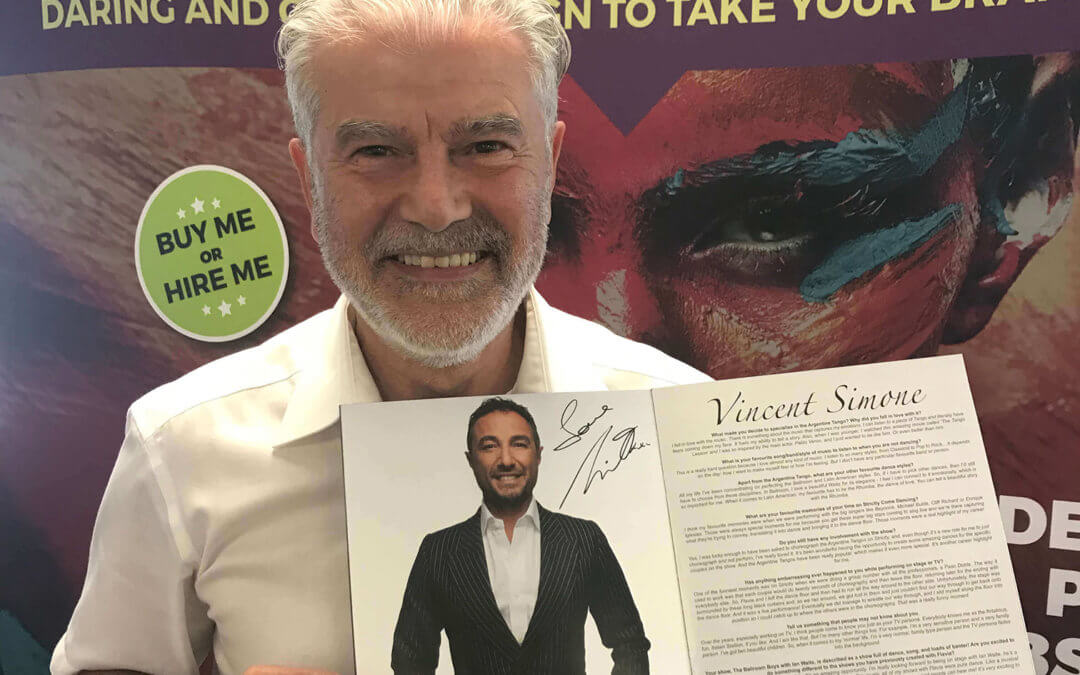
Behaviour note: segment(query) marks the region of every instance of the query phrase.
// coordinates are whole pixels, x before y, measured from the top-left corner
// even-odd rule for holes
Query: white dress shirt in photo
[[[508,539],[503,520],[495,517],[484,503],[481,507],[481,528],[489,579],[498,609],[519,644],[523,642],[536,604],[540,573],[540,555],[541,537],[537,504],[533,498],[527,510],[515,524],[512,541]]]

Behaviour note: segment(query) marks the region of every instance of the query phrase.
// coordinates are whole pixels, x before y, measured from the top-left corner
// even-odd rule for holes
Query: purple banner
[[[1080,46],[1080,3],[1073,0],[554,0],[576,50],[571,74],[622,131],[627,134],[684,71],[777,66],[906,61],[1074,50]],[[0,27],[0,75],[76,69],[152,66],[275,67],[274,35],[295,0],[43,0],[10,6]]]

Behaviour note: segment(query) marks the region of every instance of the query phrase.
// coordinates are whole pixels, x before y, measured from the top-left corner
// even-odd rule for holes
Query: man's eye
[[[485,140],[473,144],[472,149],[477,154],[488,154],[495,153],[508,148],[506,144],[501,141],[491,140]]]
[[[813,219],[812,214],[786,197],[776,198],[747,197],[743,204],[735,204],[725,209],[716,208],[715,217],[706,221],[705,226],[690,243],[689,250],[693,252],[703,251],[724,243],[777,243],[806,235]]]
[[[643,195],[644,213],[637,232],[653,266],[682,269],[688,264],[708,265],[713,272],[729,280],[761,284],[797,284],[839,246],[866,233],[890,227],[934,209],[935,191],[923,178],[897,186],[877,186],[852,184],[815,186],[781,176],[742,176],[735,174],[701,185],[691,185],[674,190],[665,185]]]
[[[389,146],[381,145],[370,145],[361,147],[354,152],[354,156],[373,157],[386,157],[393,154],[393,150]]]

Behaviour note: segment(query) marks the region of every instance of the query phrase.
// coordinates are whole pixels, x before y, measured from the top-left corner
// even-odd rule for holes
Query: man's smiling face
[[[493,508],[514,508],[525,505],[531,497],[537,480],[541,451],[532,428],[522,416],[513,411],[497,410],[477,419],[470,433],[471,445],[466,457],[487,503]]]
[[[978,191],[987,156],[969,134],[967,95],[948,62],[931,63],[686,73],[628,136],[622,137],[577,85],[564,81],[560,114],[570,129],[555,195],[552,252],[539,287],[553,297],[575,297],[567,309],[599,319],[628,335],[651,343],[719,378],[905,357],[935,351],[987,228]],[[572,289],[597,288],[591,297]]]
[[[479,37],[466,30],[461,36],[411,50],[397,50],[373,40],[362,43],[344,41],[321,47],[314,55],[310,70],[320,106],[310,149],[306,147],[307,185],[313,212],[313,228],[329,272],[370,327],[385,340],[417,359],[439,367],[471,360],[509,322],[539,270],[544,255],[553,173],[563,129],[558,124],[549,136],[529,73],[525,47],[515,35]]]

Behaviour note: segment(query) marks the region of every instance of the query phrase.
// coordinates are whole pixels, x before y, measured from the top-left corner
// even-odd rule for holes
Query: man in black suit
[[[587,611],[592,613],[604,645],[612,650],[613,675],[648,674],[648,640],[622,571],[603,533],[595,523],[548,511],[533,499],[542,449],[535,423],[527,408],[507,399],[494,398],[485,401],[470,416],[465,455],[483,495],[482,506],[469,520],[425,536],[409,576],[394,636],[391,665],[397,675],[432,674],[438,663],[440,632],[446,630],[456,675],[569,675],[585,673],[584,625]]]

